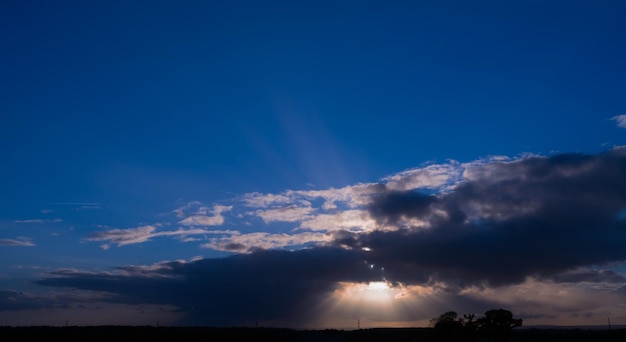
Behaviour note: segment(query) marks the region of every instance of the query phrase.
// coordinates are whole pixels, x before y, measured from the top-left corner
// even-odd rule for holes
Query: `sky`
[[[258,326],[315,328],[427,326],[430,319],[448,311],[481,314],[490,309],[506,308],[527,325],[587,325],[626,324],[626,22],[624,1],[213,1],[60,1],[5,0],[0,7],[0,325],[99,325]]]

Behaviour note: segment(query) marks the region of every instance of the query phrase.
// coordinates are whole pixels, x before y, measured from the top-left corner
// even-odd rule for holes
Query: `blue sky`
[[[184,278],[193,288],[194,271],[172,276],[174,262],[243,284],[261,282],[257,273],[216,271],[214,263],[242,260],[266,260],[295,259],[328,261],[328,250],[339,253],[380,244],[381,251],[397,243],[394,233],[405,230],[416,246],[428,241],[423,229],[446,231],[438,213],[449,219],[458,206],[474,230],[502,223],[501,231],[523,224],[512,219],[522,217],[551,231],[562,229],[545,222],[567,221],[547,199],[564,199],[565,189],[553,178],[528,185],[526,175],[539,165],[556,172],[581,200],[571,208],[617,199],[588,217],[578,217],[592,235],[623,241],[599,222],[624,212],[626,205],[619,196],[622,148],[626,143],[626,46],[625,4],[619,1],[412,1],[375,2],[361,1],[225,1],[106,1],[86,2],[4,1],[0,6],[0,135],[2,166],[0,170],[0,316],[8,324],[64,324],[66,316],[78,324],[151,324],[157,320],[170,324],[243,324],[258,319],[268,325],[328,327],[348,327],[359,309],[369,326],[420,325],[444,311],[482,310],[490,305],[506,305],[532,323],[601,324],[609,312],[626,324],[626,311],[610,304],[625,300],[624,256],[593,254],[547,269],[519,267],[513,273],[467,267],[441,277],[445,265],[419,267],[406,272],[431,274],[425,278],[376,275],[390,286],[385,296],[404,298],[403,307],[419,307],[411,312],[390,311],[375,308],[360,308],[349,294],[380,291],[371,275],[329,276],[342,270],[314,272],[326,285],[310,290],[318,306],[341,294],[353,313],[326,306],[318,315],[285,322],[287,309],[266,315],[257,307],[253,318],[215,314],[215,307],[189,311],[189,302],[177,297],[167,301],[111,289],[105,284],[114,276],[130,290],[139,276],[148,283],[162,275]],[[515,294],[540,288],[546,293],[570,293],[572,305],[543,310],[547,302],[533,309]],[[539,247],[529,242],[525,253],[558,259],[558,235],[546,234],[552,238]],[[493,183],[505,169],[517,192],[502,194],[497,201],[473,187],[503,193],[506,184]],[[452,242],[438,247],[453,254],[464,249]],[[389,254],[370,257],[384,262],[401,267]],[[596,303],[583,300],[593,289],[601,292]],[[494,302],[486,291],[494,291],[509,302]],[[209,299],[226,290],[207,290]],[[520,209],[527,196],[538,198]],[[594,277],[597,281],[558,281]],[[523,190],[537,186],[536,196]],[[411,303],[418,298],[433,305]],[[614,229],[626,230],[620,220]],[[422,254],[417,261],[436,257]]]

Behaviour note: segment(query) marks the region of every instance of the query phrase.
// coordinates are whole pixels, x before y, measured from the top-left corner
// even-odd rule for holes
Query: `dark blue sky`
[[[626,44],[626,3],[619,1],[528,1],[521,1],[91,1],[3,1],[0,5],[0,192],[0,290],[42,292],[50,290],[31,281],[62,268],[94,272],[119,267],[198,257],[213,258],[265,249],[290,249],[334,245],[336,230],[367,234],[382,228],[370,209],[378,191],[417,191],[441,195],[458,188],[478,165],[520,160],[531,155],[544,158],[569,153],[600,155],[626,143]],[[392,225],[397,228],[424,226],[429,219],[404,213],[416,202],[408,201]]]

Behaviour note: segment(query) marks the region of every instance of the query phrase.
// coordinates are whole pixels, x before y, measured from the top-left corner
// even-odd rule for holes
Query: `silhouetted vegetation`
[[[438,317],[431,320],[431,324],[434,328],[438,336],[441,340],[452,341],[459,341],[464,340],[469,341],[473,341],[479,338],[488,341],[506,341],[510,336],[513,328],[522,326],[522,319],[515,319],[510,311],[502,309],[495,309],[485,312],[484,316],[475,320],[475,314],[467,314],[459,318],[457,313],[453,311],[446,312]]]
[[[0,341],[61,341],[65,342],[84,341],[97,342],[112,341],[116,342],[131,341],[135,342],[144,341],[256,341],[301,342],[400,342],[418,341],[422,342],[453,341],[456,339],[444,339],[438,328],[381,328],[350,330],[301,330],[274,328],[254,328],[234,327],[230,328],[198,327],[105,326],[85,327],[4,327],[0,326]],[[517,329],[508,336],[509,342],[551,342],[558,341],[581,342],[586,341],[611,342],[626,341],[626,329],[600,330],[578,329]],[[477,329],[474,339],[479,342],[490,341],[488,337],[481,335]],[[462,320],[465,328],[470,320],[470,317],[455,317],[454,321]],[[451,322],[454,315],[446,313],[446,322]],[[469,337],[460,335],[457,340]],[[453,325],[458,329],[458,323]]]

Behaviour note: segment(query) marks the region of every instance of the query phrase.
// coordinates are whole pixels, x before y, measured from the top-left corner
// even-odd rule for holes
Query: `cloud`
[[[601,314],[609,309],[615,314],[626,312],[615,303],[622,303],[620,290],[597,290],[565,283],[540,282],[532,278],[510,286],[489,288],[469,286],[459,290],[444,283],[431,280],[422,285],[398,285],[389,292],[392,297],[384,300],[394,303],[393,307],[369,306],[366,291],[368,282],[383,282],[387,273],[367,261],[367,252],[334,248],[322,247],[295,251],[268,250],[222,258],[171,261],[144,266],[126,266],[110,272],[85,272],[77,270],[65,270],[54,272],[36,282],[40,285],[77,289],[106,294],[109,302],[130,305],[165,305],[176,307],[184,317],[175,324],[192,325],[250,325],[258,322],[265,324],[305,326],[331,315],[344,319],[358,314],[364,319],[380,322],[400,322],[419,321],[423,322],[451,308],[464,313],[480,313],[495,307],[513,308],[527,316],[548,315],[552,317],[593,312]]]
[[[407,227],[394,231],[368,233],[354,236],[353,247],[367,246],[372,249],[370,259],[389,270],[391,279],[412,283],[435,277],[443,281],[455,282],[460,286],[482,283],[497,285],[518,283],[530,276],[549,276],[580,267],[626,260],[626,221],[619,216],[626,208],[626,149],[616,149],[600,155],[567,154],[550,157],[531,157],[511,162],[491,162],[478,169],[451,192],[433,198],[429,195],[406,193],[381,195],[369,206],[373,216],[382,221],[395,222],[398,217],[414,217],[428,219],[428,230],[421,227]]]
[[[79,207],[74,210],[93,210],[102,209],[102,206],[98,205],[83,205]]]
[[[156,236],[190,236],[196,233],[206,239],[201,247],[240,253],[221,258],[168,262],[150,266],[121,267],[113,272],[90,273],[81,271],[52,273],[37,282],[41,285],[110,292],[120,304],[147,303],[173,305],[187,314],[186,324],[233,324],[261,320],[295,319],[307,321],[317,314],[310,308],[328,305],[355,284],[384,281],[403,291],[400,300],[408,306],[413,299],[443,310],[446,303],[479,313],[496,305],[522,308],[531,318],[543,313],[559,318],[567,312],[582,316],[611,309],[626,313],[615,305],[625,293],[626,277],[611,266],[626,260],[626,148],[616,148],[601,154],[561,154],[547,157],[532,155],[515,158],[492,157],[468,163],[453,162],[431,168],[424,176],[416,170],[380,182],[325,190],[286,191],[278,195],[246,195],[241,202],[253,216],[266,215],[267,225],[280,220],[300,224],[290,233],[253,232],[246,233],[222,231],[219,237],[204,229],[160,231],[154,226],[108,231],[92,236],[92,240],[121,245],[142,242]],[[196,204],[194,208],[181,211],[183,217],[221,214],[221,210]],[[394,317],[407,320],[422,319],[441,313],[425,310],[421,313],[397,312]],[[554,297],[569,291],[573,296]],[[335,306],[335,313],[346,311]],[[538,296],[533,291],[551,294]],[[235,204],[227,210],[238,210]]]
[[[36,246],[31,240],[30,238],[24,237],[19,237],[15,239],[0,239],[0,246],[14,246],[27,247],[31,247]]]
[[[194,215],[195,216],[190,216],[178,222],[182,225],[189,226],[214,226],[223,224],[224,220],[223,216],[219,215],[214,216]]]
[[[221,225],[225,222],[222,213],[232,210],[232,206],[216,205],[210,211],[213,215],[208,217],[209,209],[203,206],[200,202],[191,202],[184,207],[175,210],[177,216],[182,217],[186,216],[185,210],[195,206],[199,206],[193,214],[179,221],[179,224],[186,226],[214,226]]]
[[[12,222],[17,223],[35,223],[39,224],[44,223],[58,223],[63,222],[63,220],[59,218],[54,218],[56,219],[33,219],[15,220]]]
[[[424,189],[436,189],[447,185],[451,185],[455,183],[461,178],[464,168],[463,164],[451,160],[448,164],[433,164],[422,167],[410,169],[390,176],[383,179],[386,183],[388,189],[398,191],[402,191],[419,188]]]
[[[617,284],[626,283],[626,277],[623,275],[614,271],[606,269],[599,270],[591,269],[577,269],[575,270],[569,271],[553,276],[552,281],[560,283],[579,283],[583,282]]]
[[[252,252],[261,249],[273,249],[304,245],[308,243],[315,243],[317,244],[330,241],[331,235],[320,233],[312,233],[308,232],[296,234],[274,234],[262,232],[254,232],[256,233],[239,234],[218,238],[211,238],[209,243],[202,244],[202,247],[222,251],[245,253]]]
[[[182,218],[186,216],[186,213],[192,209],[200,207],[201,208],[205,208],[202,202],[198,201],[191,201],[180,207],[173,210],[173,211],[177,217]]]
[[[125,245],[145,242],[152,238],[157,227],[150,225],[146,225],[135,228],[121,229],[113,229],[105,231],[95,232],[83,240],[88,241],[104,241],[116,244],[121,247]],[[106,244],[102,247],[108,250],[108,245]]]
[[[346,230],[353,231],[363,231],[361,232],[372,231],[378,227],[376,221],[372,219],[368,211],[355,209],[353,210],[345,210],[330,214],[319,214],[306,219],[300,224],[299,229],[306,229],[315,231],[330,232]]]
[[[299,198],[312,200],[319,199],[325,200],[323,206],[328,210],[336,209],[339,205],[340,207],[355,208],[365,205],[370,202],[370,197],[383,189],[385,185],[381,183],[363,183],[336,189],[334,188],[323,190],[311,190],[287,191],[286,194],[291,198]]]
[[[437,201],[437,197],[413,191],[398,191],[390,190],[377,195],[372,203],[368,207],[370,214],[379,221],[383,221],[387,223],[398,225],[402,219],[413,218],[424,218],[431,210],[431,206]]]
[[[317,248],[312,250],[286,251],[262,251],[223,258],[197,260],[192,262],[176,261],[158,264],[154,267],[123,268],[111,273],[73,272],[57,272],[36,282],[41,285],[105,292],[115,296],[112,301],[128,304],[148,303],[175,305],[188,315],[184,324],[223,325],[249,323],[258,320],[271,320],[289,316],[305,321],[310,308],[335,289],[338,281],[351,280],[365,281],[370,280],[380,280],[380,274],[373,272],[354,252],[332,248]]]
[[[622,128],[626,128],[626,114],[621,114],[623,115],[618,115],[611,118],[611,120],[612,120],[616,121],[617,125]]]
[[[20,291],[8,290],[0,290],[0,311],[9,311],[53,307],[59,305],[59,303],[55,301],[45,300],[42,298],[31,295]]]
[[[434,200],[436,195],[441,195],[452,190],[475,175],[478,169],[495,162],[510,162],[518,159],[501,156],[493,156],[466,163],[462,163],[452,160],[442,164],[429,164],[403,171],[389,176],[376,183],[362,183],[343,187],[320,190],[287,190],[277,194],[250,193],[243,196],[241,201],[244,206],[258,208],[256,211],[248,211],[247,215],[259,216],[267,224],[274,222],[290,222],[299,223],[298,229],[306,229],[328,233],[344,229],[357,232],[367,232],[377,229],[392,230],[404,226],[425,226],[429,223],[418,215],[407,215],[400,213],[395,217],[387,217],[388,222],[374,218],[381,218],[375,207],[400,196],[413,196],[417,201],[417,196],[422,196],[424,200]],[[416,190],[427,191],[430,195],[422,195],[415,193]],[[380,196],[387,196],[386,201],[381,201]]]
[[[324,202],[322,208],[326,210],[336,209],[338,205],[351,208],[355,208],[359,206],[367,204],[371,195],[376,193],[385,185],[378,183],[366,183],[348,186],[341,188],[332,188],[324,190],[288,190],[278,194],[268,194],[254,193],[246,194],[243,198],[244,204],[250,207],[263,208],[276,208],[287,207],[291,205],[298,205],[302,206],[303,201],[306,201],[322,199]]]
[[[246,206],[260,208],[265,208],[277,205],[282,205],[290,203],[292,200],[291,198],[285,195],[281,194],[262,194],[257,192],[245,194],[242,200]]]
[[[265,210],[258,210],[254,213],[263,219],[266,223],[278,221],[287,222],[296,222],[305,220],[311,217],[310,214],[315,210],[309,206],[305,207],[300,207],[293,205],[285,207]]]
[[[119,247],[127,245],[146,242],[156,237],[166,236],[183,238],[195,235],[222,234],[231,234],[237,232],[225,230],[209,230],[200,228],[157,231],[158,225],[146,225],[135,228],[119,229],[112,229],[104,231],[94,232],[83,240],[86,241],[102,241],[106,243],[100,246],[104,249],[108,249],[111,246],[108,244],[115,244]]]

